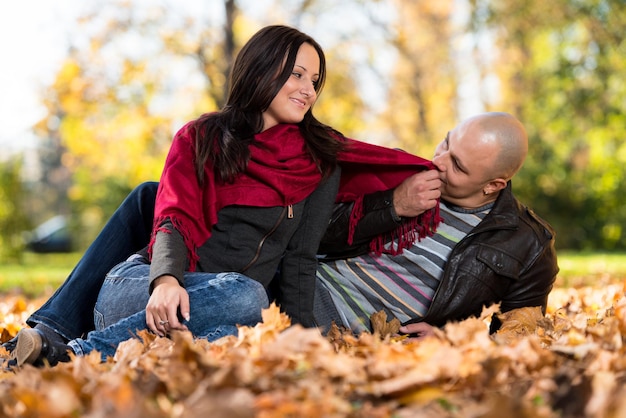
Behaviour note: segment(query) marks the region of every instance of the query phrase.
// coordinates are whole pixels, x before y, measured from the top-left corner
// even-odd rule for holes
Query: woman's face
[[[306,113],[314,103],[317,97],[315,89],[319,76],[320,59],[314,47],[308,43],[304,43],[299,48],[291,75],[274,98],[269,107],[263,114],[264,125],[262,130],[266,130],[280,123],[298,123],[302,121]]]

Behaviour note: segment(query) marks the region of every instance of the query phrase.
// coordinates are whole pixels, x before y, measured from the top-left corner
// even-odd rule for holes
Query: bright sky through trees
[[[101,9],[103,3],[93,0],[28,0],[0,2],[0,56],[3,63],[0,67],[0,135],[1,159],[21,150],[35,146],[35,139],[29,129],[46,114],[39,100],[41,90],[53,81],[70,45],[80,43],[82,37],[87,38],[86,34],[80,32],[76,19],[94,8]],[[327,17],[318,21],[311,27],[307,27],[307,22],[300,22],[299,27],[312,35],[324,46],[331,44],[341,35],[341,27],[349,20],[350,26],[365,38],[373,36],[364,15],[360,17],[351,7],[337,5]],[[241,0],[239,5],[248,17],[258,17],[260,25],[287,22],[291,14],[288,7],[277,8],[272,0]],[[208,16],[210,21],[220,21],[223,17],[223,0],[187,0],[180,2],[173,0],[159,0],[163,4],[172,3],[172,10],[183,10],[187,13]],[[376,95],[376,86],[365,74],[359,85],[369,86],[370,93]],[[133,4],[145,1],[154,6],[154,0],[134,0]],[[382,63],[391,61],[381,52]],[[356,47],[350,54],[357,55],[362,52]]]
[[[72,0],[27,0],[0,2],[0,62],[0,106],[0,161],[17,151],[35,146],[35,139],[29,130],[45,113],[45,109],[40,105],[39,92],[47,85],[53,81],[56,73],[67,54],[67,50],[73,37],[78,36],[76,18],[95,7],[96,1]],[[208,9],[211,5],[223,8],[219,1],[213,2],[208,6],[202,1],[193,0],[178,4],[190,9]],[[255,3],[258,8],[262,2],[257,0]]]
[[[16,2],[10,1],[0,3],[0,59],[3,63],[0,67],[0,137],[1,157],[8,156],[11,152],[34,144],[34,140],[29,131],[30,126],[37,122],[45,113],[38,100],[39,89],[54,79],[55,71],[66,53],[67,35],[75,25],[74,21],[81,9],[79,0],[28,0]]]

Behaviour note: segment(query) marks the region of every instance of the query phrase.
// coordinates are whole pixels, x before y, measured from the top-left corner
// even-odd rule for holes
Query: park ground
[[[434,337],[414,344],[388,333],[386,320],[379,321],[379,332],[355,337],[336,328],[325,338],[316,331],[289,325],[289,320],[274,305],[264,313],[264,321],[254,327],[240,327],[238,337],[226,337],[212,344],[193,340],[189,334],[175,334],[170,340],[143,333],[120,346],[114,359],[101,364],[98,354],[75,359],[50,369],[29,367],[0,372],[0,415],[17,417],[38,416],[62,417],[77,416],[184,417],[206,416],[233,417],[581,417],[605,418],[626,416],[626,254],[559,254],[561,270],[545,316],[535,309],[523,309],[500,317],[505,323],[500,333],[490,336],[486,330],[489,320],[498,307],[487,307],[481,317],[447,325]],[[3,341],[18,332],[30,312],[37,308],[66,277],[79,255],[28,255],[22,265],[0,265],[0,326]]]

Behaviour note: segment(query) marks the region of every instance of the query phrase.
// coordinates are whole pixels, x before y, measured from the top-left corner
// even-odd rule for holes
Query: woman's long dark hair
[[[319,96],[324,83],[326,74],[326,64],[323,50],[313,38],[291,27],[277,25],[263,28],[254,35],[240,51],[234,63],[230,78],[229,91],[225,106],[221,111],[203,115],[196,122],[196,172],[201,185],[204,181],[204,171],[207,160],[212,160],[217,180],[224,182],[233,181],[236,175],[245,170],[250,157],[249,145],[253,142],[255,134],[261,132],[263,125],[263,112],[268,109],[273,99],[291,75],[299,48],[305,42],[316,48],[320,61],[319,78],[314,89]],[[311,107],[298,125],[314,161],[324,175],[328,175],[337,164],[337,153],[343,149],[341,134],[314,118]]]

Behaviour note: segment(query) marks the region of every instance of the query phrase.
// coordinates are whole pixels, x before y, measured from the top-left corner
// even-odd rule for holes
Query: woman
[[[114,216],[61,288],[27,322],[35,328],[22,330],[16,337],[2,345],[11,353],[10,365],[51,363],[68,360],[67,348],[80,356],[96,349],[105,357],[113,355],[119,343],[145,327],[162,336],[174,330],[189,330],[196,336],[212,340],[238,332],[235,324],[252,325],[261,320],[260,310],[267,306],[271,280],[272,295],[294,322],[314,327],[313,308],[317,246],[328,224],[333,202],[351,202],[346,246],[360,234],[357,224],[364,215],[366,194],[391,190],[417,171],[434,168],[431,162],[410,154],[349,139],[317,121],[310,112],[325,79],[325,62],[322,50],[313,39],[290,27],[272,26],[259,31],[242,49],[233,67],[228,102],[222,110],[189,123],[177,133],[159,185],[152,238],[148,247],[111,270],[102,285],[102,266],[110,266],[123,257],[117,248],[133,248],[147,239],[141,219],[150,216],[153,193],[139,190],[119,216]],[[434,202],[423,215],[393,223],[397,230],[377,232],[369,248],[375,252],[399,252],[414,241],[433,232],[440,218]],[[76,337],[92,329],[84,314],[94,309],[95,330],[84,339]],[[382,248],[385,235],[397,240],[397,245],[387,249]],[[341,179],[338,194],[339,172],[337,161],[341,164]]]
[[[311,111],[325,80],[325,58],[321,47],[310,37],[295,29],[283,26],[269,26],[256,33],[241,50],[233,66],[226,105],[221,111],[204,115],[186,125],[176,134],[164,167],[157,196],[152,239],[148,249],[115,267],[109,274],[100,292],[96,306],[97,330],[66,345],[35,329],[20,330],[12,357],[18,364],[68,361],[68,346],[76,355],[84,355],[95,349],[101,352],[103,359],[114,354],[117,345],[138,330],[148,328],[162,337],[174,330],[189,330],[196,336],[212,340],[237,332],[236,324],[253,325],[261,320],[261,310],[269,305],[268,287],[280,266],[275,290],[280,296],[282,309],[295,321],[307,326],[314,326],[312,314],[317,247],[329,218],[338,188],[337,156],[343,146],[341,135],[316,120]]]

